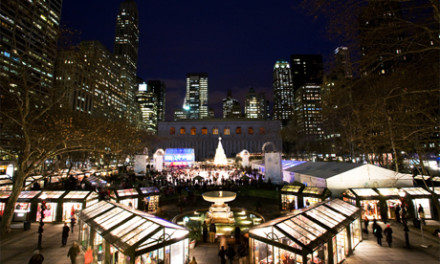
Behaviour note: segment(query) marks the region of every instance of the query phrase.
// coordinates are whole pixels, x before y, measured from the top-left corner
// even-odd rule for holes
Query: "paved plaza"
[[[392,223],[393,232],[393,248],[388,248],[385,241],[382,247],[377,244],[371,230],[368,235],[364,234],[364,241],[357,246],[354,252],[344,263],[355,264],[366,264],[370,263],[389,264],[435,264],[440,263],[440,240],[427,232],[423,241],[420,230],[411,227],[409,235],[411,244],[411,249],[404,248],[404,235],[402,226],[396,223]],[[0,247],[0,263],[9,264],[20,264],[27,263],[33,252],[37,248],[38,234],[38,223],[33,223],[30,230],[24,231],[22,222],[19,224],[14,224],[12,231],[9,235],[1,238]],[[57,264],[66,264],[70,263],[67,252],[72,243],[78,239],[77,227],[75,227],[74,233],[69,236],[67,247],[61,247],[61,234],[62,224],[46,224],[43,239],[43,248],[41,251],[45,259],[44,263]],[[191,257],[195,256],[198,264],[215,264],[220,263],[217,256],[219,244],[209,244],[199,243],[190,253]],[[436,226],[439,227],[440,223],[436,221],[427,221],[430,227]],[[83,263],[83,254],[81,254],[77,263]],[[424,248],[420,245],[429,245],[429,248]],[[233,261],[238,264],[238,259]],[[379,223],[384,227],[384,223]]]

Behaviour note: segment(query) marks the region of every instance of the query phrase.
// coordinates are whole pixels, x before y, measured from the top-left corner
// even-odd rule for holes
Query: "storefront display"
[[[63,197],[62,205],[63,207],[62,216],[62,221],[70,220],[74,216],[76,212],[81,210],[86,207],[98,202],[98,195],[93,191],[71,191]]]
[[[39,197],[38,196],[38,201],[36,213],[36,222],[40,221],[41,215],[41,209],[42,201],[44,201],[46,206],[46,208],[43,213],[44,217],[43,222],[50,222],[61,221],[61,211],[57,211],[61,209],[61,200],[62,196],[67,192],[63,191],[43,191]]]
[[[298,197],[299,193],[303,186],[299,185],[286,185],[282,187],[281,192],[281,196],[282,210],[291,210],[298,209]]]
[[[97,263],[116,263],[121,264],[148,263],[183,264],[188,257],[188,230],[172,223],[141,211],[130,209],[115,202],[111,201],[102,201],[98,203],[86,208],[77,214],[80,228],[79,239],[83,247],[92,244]]]
[[[357,208],[340,200],[334,200],[322,202],[300,210],[295,214],[287,215],[252,228],[249,230],[251,254],[250,257],[250,263],[254,264],[279,263],[293,263],[297,264],[304,263],[340,263],[350,254],[357,244],[362,240],[360,220],[360,209]],[[333,255],[333,259],[328,257]]]
[[[5,208],[6,202],[9,197],[11,193],[11,191],[5,191],[0,190],[0,216],[3,216]]]
[[[110,195],[110,197],[114,199],[118,202],[127,206],[133,209],[142,209],[140,208],[139,207],[139,200],[140,196],[138,192],[135,188],[132,188],[128,189],[117,189],[112,191]]]
[[[301,194],[303,202],[303,207],[308,207],[315,204],[320,202],[324,199],[330,196],[329,192],[326,188],[316,187],[311,187],[307,186],[302,190]],[[327,194],[325,193],[328,192]]]
[[[141,187],[139,188],[141,196],[143,197],[143,201],[145,205],[145,211],[155,214],[159,205],[159,196],[160,192],[158,188],[156,187],[153,186],[149,187]]]
[[[22,191],[19,196],[16,203],[14,213],[13,221],[21,221],[34,220],[32,215],[34,215],[36,205],[36,201],[37,197],[41,194],[41,191]]]
[[[420,206],[423,208],[425,219],[432,219],[432,214],[431,201],[433,197],[433,195],[422,187],[404,187],[399,189],[403,191],[407,194],[405,198],[411,201],[409,204],[412,208],[409,208],[409,210],[412,210],[412,215],[417,218],[419,218],[419,213],[418,215],[419,207]]]
[[[371,220],[376,219],[381,219],[381,211],[379,197],[379,193],[374,190],[375,189],[369,188],[351,188],[344,191],[343,194],[344,199],[352,204],[357,206],[362,209],[362,219],[367,218]]]

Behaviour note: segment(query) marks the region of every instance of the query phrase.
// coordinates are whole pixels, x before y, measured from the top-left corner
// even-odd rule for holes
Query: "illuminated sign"
[[[190,148],[175,148],[171,149],[166,149],[164,157],[164,162],[169,163],[171,164],[169,165],[177,165],[177,164],[181,165],[185,165],[190,162],[194,162],[195,160],[194,149]]]

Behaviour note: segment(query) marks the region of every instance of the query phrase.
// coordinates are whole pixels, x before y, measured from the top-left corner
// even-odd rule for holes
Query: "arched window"
[[[212,133],[214,135],[218,135],[219,133],[219,132],[218,128],[213,128]]]
[[[224,135],[230,135],[230,128],[225,128],[224,131]]]
[[[186,131],[184,127],[183,127],[181,128],[180,129],[180,134],[182,135],[186,134]]]
[[[203,129],[202,127],[201,133],[202,131],[202,135],[207,135],[208,134],[208,130],[205,126]]]
[[[241,127],[237,127],[235,132],[237,133],[235,134],[241,134],[242,130],[241,132]]]
[[[248,133],[249,135],[253,135],[254,133],[254,129],[252,127],[248,127]]]
[[[194,127],[192,127],[190,133],[192,135],[196,135],[196,128]]]
[[[170,129],[170,135],[174,135],[175,133],[175,129],[176,128],[172,127]]]
[[[259,131],[261,135],[262,134],[265,134],[265,128],[264,127],[260,127]]]

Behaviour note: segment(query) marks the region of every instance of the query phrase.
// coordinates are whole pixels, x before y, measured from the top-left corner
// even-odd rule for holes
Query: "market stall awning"
[[[142,194],[144,195],[159,194],[160,192],[158,188],[154,186],[149,186],[151,187],[141,187],[139,188]]]
[[[70,191],[70,192],[66,194],[63,198],[64,199],[80,200],[89,199],[89,197],[88,196],[93,192],[91,191]]]
[[[352,188],[351,191],[358,197],[378,197],[379,195],[376,191],[371,188]]]
[[[440,187],[433,187],[431,188],[434,193],[438,195],[440,195]]]
[[[281,190],[282,192],[297,193],[299,192],[302,187],[301,185],[284,185]]]
[[[22,191],[19,196],[18,199],[32,199],[36,197],[37,195],[41,193],[41,191]]]
[[[323,195],[326,189],[327,188],[317,187],[312,187],[308,186],[304,188],[302,192],[304,194],[310,194],[319,195]]]
[[[39,199],[43,200],[48,199],[58,199],[67,191],[43,191],[39,197]]]
[[[390,188],[376,188],[380,195],[385,196],[401,196],[401,192],[398,188],[392,187]]]
[[[428,196],[433,195],[422,187],[404,187],[400,189],[402,190],[408,194],[412,196]]]
[[[187,229],[157,217],[141,211],[132,209],[121,204],[110,201],[102,201],[85,209],[78,213],[79,219],[87,223],[106,240],[122,251],[125,255],[138,255],[143,254],[157,248],[172,244],[187,237],[189,233]]]
[[[346,225],[360,216],[360,210],[361,209],[337,199],[319,203],[309,208],[302,209],[299,213],[290,214],[265,223],[249,230],[250,236],[264,241],[268,241],[282,248],[287,248],[291,251],[300,253],[299,250],[304,250],[310,253],[318,246],[328,241],[328,238],[336,234],[342,226]]]

